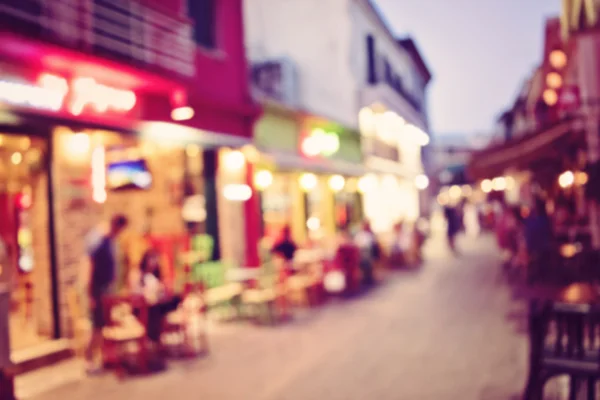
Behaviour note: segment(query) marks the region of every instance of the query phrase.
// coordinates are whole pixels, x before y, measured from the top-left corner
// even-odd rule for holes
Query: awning
[[[322,174],[338,174],[346,176],[360,176],[364,175],[369,171],[361,164],[353,163],[339,160],[325,159],[311,159],[303,157],[299,155],[285,152],[269,151],[261,151],[267,163],[272,163],[280,169],[287,170],[310,172]]]
[[[435,175],[440,184],[445,185],[463,185],[471,183],[469,177],[466,164],[452,164],[438,170]]]
[[[529,163],[546,158],[558,141],[565,139],[577,138],[584,130],[583,120],[577,119],[572,119],[559,122],[551,127],[532,134],[523,136],[489,148],[485,149],[474,154],[469,165],[469,172],[471,176],[478,178],[488,178],[500,175],[509,167],[517,169],[527,169]]]
[[[370,156],[365,161],[366,168],[369,172],[381,174],[389,174],[394,175],[408,179],[413,179],[423,171],[411,170],[401,163],[396,162],[383,158]]]
[[[140,138],[159,143],[183,145],[190,144],[196,144],[204,148],[227,147],[235,148],[244,146],[252,143],[252,139],[247,137],[237,136],[208,131],[185,126],[180,124],[164,122],[141,122],[137,127]]]

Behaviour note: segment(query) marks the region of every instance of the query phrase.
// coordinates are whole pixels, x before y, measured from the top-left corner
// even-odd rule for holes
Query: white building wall
[[[362,87],[367,86],[367,59],[366,36],[371,33],[376,39],[377,52],[386,56],[394,69],[401,77],[405,88],[424,104],[426,100],[422,82],[417,67],[410,56],[381,25],[377,16],[369,5],[367,0],[351,0],[351,9],[350,14],[353,26],[351,34],[352,72]],[[425,131],[427,130],[426,117],[415,112],[409,104],[405,102],[407,104],[400,105],[393,111]],[[398,98],[400,103],[405,99]],[[361,104],[361,107],[368,104]],[[395,92],[394,95],[400,97]]]
[[[427,132],[428,125],[424,106],[421,112],[416,111],[409,102],[385,83],[381,83],[371,87],[367,80],[368,70],[368,55],[366,39],[369,34],[375,37],[377,55],[385,56],[396,74],[400,76],[405,89],[425,105],[425,97],[423,81],[415,64],[411,57],[397,42],[382,24],[379,18],[367,0],[351,0],[351,8],[350,15],[353,27],[351,34],[351,69],[359,85],[358,113],[362,107],[369,107],[378,102],[383,103],[389,111],[393,111],[408,122]],[[382,233],[390,232],[396,223],[402,221],[415,221],[420,215],[419,193],[414,184],[414,177],[423,172],[421,148],[412,137],[400,138],[398,146],[404,179],[397,180],[388,175],[379,176],[376,185],[363,195],[365,212],[375,232]]]
[[[368,64],[366,38],[369,33],[375,36],[378,53],[386,56],[395,72],[401,76],[405,88],[425,104],[423,85],[417,67],[408,53],[400,47],[381,23],[367,0],[249,0],[244,2],[246,46],[249,60],[263,60],[287,57],[296,63],[299,80],[299,105],[312,113],[340,123],[348,127],[358,127],[358,113],[362,107],[371,105],[362,103],[361,90],[368,88],[367,77]],[[419,214],[418,193],[410,177],[391,186],[390,176],[380,176],[378,187],[365,195],[365,211],[377,231],[389,231],[394,223],[400,220],[414,220]],[[416,112],[408,102],[382,82],[381,95],[392,99],[393,106],[391,110],[423,130],[427,131],[426,117]],[[401,141],[399,145],[403,164],[412,176],[422,172],[421,149],[408,137],[406,142]],[[375,96],[374,100],[385,100]]]
[[[351,35],[352,28],[349,17],[348,0],[250,0],[244,2],[245,32],[247,52],[250,60],[262,60],[286,56],[295,62],[298,70],[300,105],[308,111],[352,128],[357,128],[357,90],[350,65],[349,39]]]

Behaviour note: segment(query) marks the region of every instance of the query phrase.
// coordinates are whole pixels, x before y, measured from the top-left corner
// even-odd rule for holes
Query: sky
[[[560,0],[375,0],[395,35],[410,34],[415,40],[434,76],[429,88],[428,99],[432,134],[467,134],[491,132],[497,116],[512,103],[520,86],[542,58],[544,20],[550,16],[557,16],[560,11]]]

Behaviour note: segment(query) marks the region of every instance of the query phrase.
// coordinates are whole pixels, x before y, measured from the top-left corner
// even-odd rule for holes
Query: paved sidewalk
[[[319,310],[301,315],[293,324],[276,328],[261,328],[243,325],[218,326],[212,336],[212,353],[209,358],[190,362],[173,362],[166,373],[147,378],[132,379],[119,384],[110,376],[93,379],[81,378],[78,366],[72,363],[43,373],[64,376],[71,374],[73,378],[51,391],[26,397],[36,400],[165,399],[248,400],[403,400],[507,400],[519,398],[526,377],[527,343],[525,332],[525,306],[511,297],[511,291],[499,275],[499,259],[491,236],[474,240],[460,239],[463,253],[460,257],[450,256],[442,241],[434,239],[428,244],[426,265],[419,271],[394,273],[386,283],[362,298],[345,302],[333,302]],[[32,389],[32,380],[25,376],[19,383],[22,390]],[[44,379],[40,371],[37,381]]]

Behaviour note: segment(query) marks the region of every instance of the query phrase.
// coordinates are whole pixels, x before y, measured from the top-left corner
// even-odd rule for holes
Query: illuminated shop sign
[[[32,85],[24,82],[0,80],[0,102],[2,102],[21,107],[28,107],[51,111],[57,111],[62,108],[65,98],[65,94],[61,91],[46,87]]]
[[[79,77],[70,81],[60,76],[49,74],[42,74],[35,84],[13,79],[4,80],[0,79],[0,101],[19,107],[26,107],[49,111],[55,111],[66,110],[73,115],[80,115],[86,112],[101,114],[110,113],[124,114],[130,112],[135,107],[137,100],[135,93],[129,90],[120,89],[99,83],[92,78],[84,77]]]
[[[303,154],[309,157],[314,157],[319,156],[330,157],[338,151],[340,147],[340,140],[338,134],[334,132],[328,132],[323,129],[318,128],[311,131],[310,134],[303,139],[301,145],[301,150]]]

